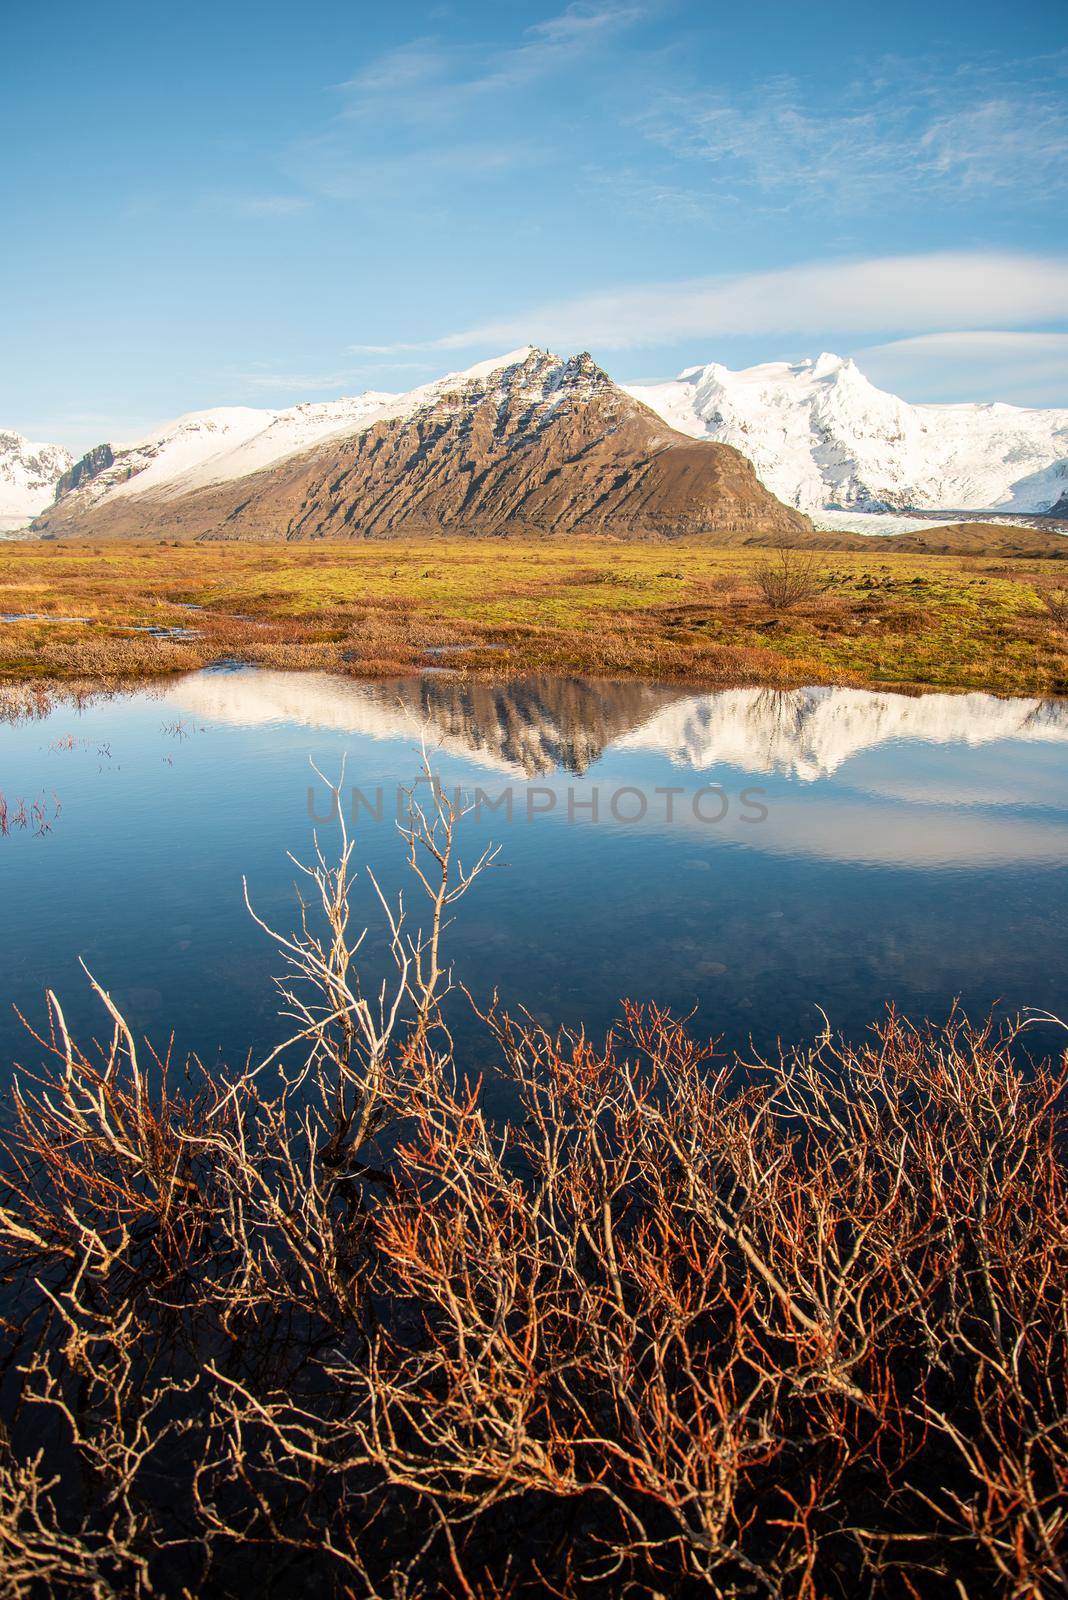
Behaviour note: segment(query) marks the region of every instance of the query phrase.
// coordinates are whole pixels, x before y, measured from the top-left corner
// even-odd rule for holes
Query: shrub
[[[1068,628],[1068,591],[1060,590],[1043,590],[1040,595],[1048,613],[1055,625],[1061,628]]]
[[[753,577],[767,605],[775,610],[786,610],[817,597],[829,587],[829,581],[821,569],[818,558],[812,554],[787,547],[780,547],[761,559],[753,568]]]

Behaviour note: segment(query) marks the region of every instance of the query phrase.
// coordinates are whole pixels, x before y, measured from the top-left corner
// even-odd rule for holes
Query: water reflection
[[[668,686],[534,676],[497,685],[448,673],[362,684],[326,674],[243,671],[196,673],[167,690],[167,698],[193,715],[250,727],[282,721],[384,739],[407,738],[425,724],[445,750],[470,757],[499,770],[530,776],[563,770],[581,775],[611,747],[654,752],[696,772],[725,764],[751,772],[788,774],[809,782],[832,774],[859,753],[897,741],[974,747],[1004,740],[1068,743],[1068,701],[999,698],[985,694],[907,696],[837,688],[741,689],[702,694]]]
[[[449,935],[459,973],[484,1000],[492,987],[545,1020],[609,1025],[624,994],[661,1001],[735,1044],[802,1037],[821,1025],[818,1005],[845,1031],[863,1030],[890,999],[912,1014],[944,1015],[958,995],[976,1013],[996,1003],[1068,1010],[1068,704],[980,695],[911,697],[837,689],[700,693],[678,686],[534,678],[496,685],[445,672],[368,684],[323,675],[241,670],[203,672],[136,694],[52,706],[31,700],[0,728],[0,794],[59,797],[63,812],[46,836],[16,829],[0,839],[0,1065],[22,1054],[22,1035],[6,1003],[37,1017],[44,988],[58,988],[80,1028],[98,1023],[84,999],[79,957],[129,1006],[138,1027],[178,1031],[178,1045],[235,1058],[274,1039],[273,954],[249,925],[240,888],[245,874],[261,912],[280,927],[294,914],[292,853],[303,859],[311,847],[308,756],[366,791],[411,779],[422,728],[446,782],[516,790],[516,823],[488,814],[470,843],[502,842],[501,866],[480,882]],[[381,821],[361,817],[360,850],[390,895],[406,881],[390,805]],[[596,789],[606,799],[623,786],[651,797],[646,814],[629,825],[581,809]],[[701,822],[692,801],[718,783],[732,800],[719,824]],[[756,789],[767,817],[755,824],[740,799]],[[539,816],[525,826],[522,796],[540,790]],[[371,891],[354,915],[375,921]],[[577,821],[568,820],[568,792],[579,801]]]

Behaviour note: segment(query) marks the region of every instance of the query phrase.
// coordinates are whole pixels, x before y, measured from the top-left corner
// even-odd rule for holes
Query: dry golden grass
[[[488,674],[542,671],[731,683],[837,682],[872,686],[963,688],[1043,694],[1068,692],[1068,639],[1044,597],[1057,589],[1049,561],[913,555],[885,551],[829,552],[815,558],[824,592],[809,595],[785,612],[769,605],[758,584],[760,552],[697,545],[460,541],[415,543],[94,545],[24,542],[0,545],[0,613],[36,613],[41,620],[0,623],[0,680],[146,678],[225,659],[364,675],[391,674],[440,661]]]

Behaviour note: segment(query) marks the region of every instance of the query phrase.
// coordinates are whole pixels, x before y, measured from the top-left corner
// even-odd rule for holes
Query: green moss
[[[1035,693],[1061,692],[1068,679],[1068,639],[1053,624],[1035,589],[1049,581],[1040,562],[859,552],[827,554],[827,595],[781,616],[769,612],[752,580],[753,552],[696,545],[470,541],[411,544],[372,542],[343,545],[0,545],[0,609],[93,617],[92,624],[0,624],[0,674],[8,678],[167,673],[226,655],[286,666],[312,665],[357,673],[419,665],[429,644],[474,644],[482,648],[449,661],[479,671],[518,672],[548,670],[724,681],[826,681]],[[179,644],[129,634],[131,626],[196,625],[203,637]],[[202,607],[195,620],[184,607]]]

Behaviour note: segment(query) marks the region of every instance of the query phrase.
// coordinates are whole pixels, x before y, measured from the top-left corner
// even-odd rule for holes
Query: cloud
[[[528,114],[539,84],[581,69],[591,71],[581,88],[585,97],[594,78],[591,60],[606,55],[610,43],[651,13],[663,0],[582,0],[526,28],[508,44],[419,36],[364,62],[352,76],[335,87],[341,105],[324,126],[295,138],[279,158],[280,168],[297,187],[334,200],[355,200],[392,217],[399,196],[427,198],[441,211],[456,204],[458,193],[470,184],[479,189],[502,174],[560,159],[563,149],[558,118]]]
[[[579,3],[568,6],[565,12],[527,28],[525,42],[500,56],[490,75],[490,81],[501,87],[512,87],[519,83],[574,64],[613,35],[624,31],[645,20],[651,9],[649,5],[618,3],[590,4]]]
[[[436,143],[432,147],[393,154],[368,156],[333,132],[305,141],[289,156],[294,175],[324,197],[337,200],[354,200],[383,209],[388,216],[396,210],[398,193],[429,195],[436,205],[446,204],[451,185],[473,179],[484,181],[535,164],[542,158],[538,146],[518,141]]]
[[[385,53],[371,62],[339,87],[366,96],[396,95],[425,85],[444,76],[447,69],[447,56],[439,43],[432,38],[418,38]]]
[[[969,191],[1021,185],[1060,192],[1068,185],[1068,110],[1062,97],[1054,101],[1036,94],[1017,98],[997,97],[935,119],[919,137],[917,152],[922,170],[932,177],[945,178]]]
[[[369,61],[339,87],[346,98],[341,123],[365,123],[380,132],[384,128],[418,128],[429,123],[446,123],[486,112],[487,105],[507,101],[507,95],[580,66],[649,14],[657,0],[644,5],[617,0],[613,3],[580,2],[527,27],[513,45],[495,46],[449,42],[433,37],[414,38]]]
[[[427,374],[428,367],[426,361],[400,361],[392,359],[387,362],[370,362],[331,371],[275,371],[264,366],[232,375],[228,380],[245,391],[259,394],[296,395],[301,401],[309,395],[339,393],[346,390],[353,392],[366,385],[376,376],[409,373]],[[365,347],[370,354],[375,347]]]
[[[581,172],[581,180],[588,193],[598,198],[605,197],[615,209],[624,211],[640,225],[658,229],[668,222],[687,224],[707,219],[712,208],[707,194],[696,188],[677,185],[629,168],[617,170],[588,166]]]
[[[1068,333],[991,330],[938,332],[898,340],[853,351],[861,370],[874,382],[913,401],[943,402],[961,400],[994,399],[1032,406],[1068,406]]]
[[[942,330],[948,325],[1010,327],[1068,319],[1068,259],[1004,253],[947,252],[801,265],[769,272],[633,286],[538,306],[422,343],[378,347],[378,352],[419,349],[509,348],[528,342],[574,348],[622,349],[737,335],[914,334]]]
[[[352,383],[359,373],[353,371],[329,373],[293,373],[257,372],[239,373],[237,380],[245,389],[267,393],[284,392],[339,392]]]
[[[647,108],[632,117],[632,125],[678,162],[702,167],[711,192],[734,198],[741,192],[760,196],[765,206],[796,210],[818,201],[854,211],[884,205],[888,195],[933,192],[965,204],[980,191],[1062,193],[1068,186],[1068,104],[1062,92],[1033,80],[1037,62],[998,63],[998,76],[982,63],[963,63],[951,72],[920,63],[884,63],[880,80],[841,88],[830,111],[822,82],[816,89],[786,77],[770,79],[737,93],[673,87],[654,96]]]
[[[345,116],[351,118],[423,121],[450,117],[466,112],[474,102],[486,96],[506,92],[576,66],[615,35],[625,31],[648,16],[651,6],[631,3],[587,3],[581,0],[558,14],[526,28],[516,45],[488,49],[448,43],[432,37],[418,37],[371,60],[340,87],[350,97]]]

